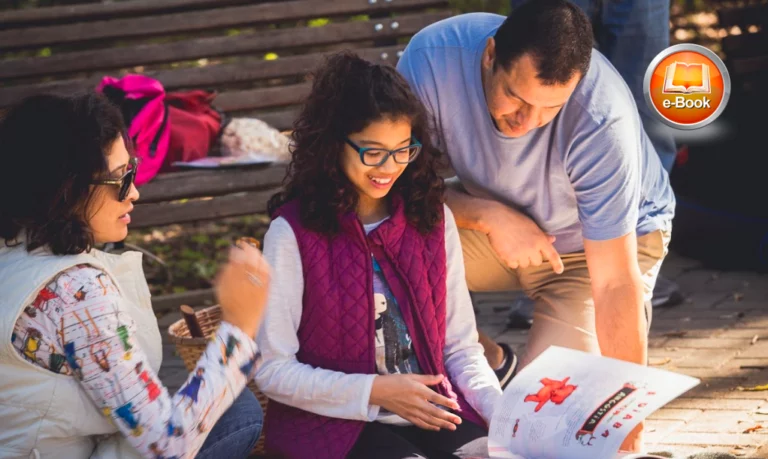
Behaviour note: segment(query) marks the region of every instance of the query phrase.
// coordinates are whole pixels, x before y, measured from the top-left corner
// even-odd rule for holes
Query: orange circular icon
[[[671,47],[658,55],[650,65],[645,75],[644,90],[647,102],[663,123],[679,129],[697,129],[715,120],[724,109],[730,93],[730,78],[723,62],[718,56],[708,49],[698,45],[683,44]]]

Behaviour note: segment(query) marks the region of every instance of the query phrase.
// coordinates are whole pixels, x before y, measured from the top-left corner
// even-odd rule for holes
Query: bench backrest
[[[230,113],[254,115],[280,129],[291,127],[296,105],[308,91],[305,75],[329,52],[348,47],[360,48],[359,52],[368,59],[394,64],[407,38],[428,24],[449,16],[445,0],[304,0],[255,3],[241,0],[134,0],[116,3],[0,12],[0,48],[4,55],[0,71],[0,108],[25,96],[41,92],[65,93],[94,87],[104,74],[118,75],[129,72],[143,72],[161,81],[167,90],[194,88],[217,89],[220,93],[215,102],[219,108]],[[266,53],[277,53],[278,59],[265,60]]]
[[[233,116],[256,116],[280,130],[291,128],[299,104],[310,88],[307,75],[327,54],[350,47],[369,60],[394,65],[410,37],[425,26],[451,16],[447,0],[300,0],[257,2],[247,0],[132,0],[115,3],[0,11],[0,110],[30,94],[49,92],[65,94],[94,88],[104,75],[119,76],[126,73],[143,73],[159,80],[167,90],[208,89],[219,92],[214,105]],[[142,197],[133,214],[134,228],[249,214],[264,211],[266,200],[280,183],[285,172],[285,166],[162,174],[141,188]]]
[[[735,91],[766,93],[765,83],[768,79],[768,2],[762,1],[749,1],[744,5],[739,6],[721,7],[718,11],[719,25],[727,30],[738,27],[742,33],[723,37],[722,48],[731,77]]]

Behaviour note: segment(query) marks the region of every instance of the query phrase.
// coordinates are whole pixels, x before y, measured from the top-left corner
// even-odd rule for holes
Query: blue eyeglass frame
[[[383,148],[361,147],[356,144],[350,139],[345,137],[345,142],[357,151],[363,164],[367,166],[377,167],[382,165],[392,156],[394,161],[399,164],[407,164],[414,161],[418,157],[421,152],[423,145],[414,137],[411,138],[412,144],[395,150],[388,150]],[[365,152],[372,150],[386,152],[388,154],[377,164],[367,164],[364,159]],[[410,149],[418,146],[418,152],[411,157],[405,162],[400,162],[395,159],[394,154],[400,151]]]

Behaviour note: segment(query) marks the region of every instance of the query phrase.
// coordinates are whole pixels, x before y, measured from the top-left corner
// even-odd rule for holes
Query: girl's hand
[[[461,418],[452,413],[441,409],[432,404],[436,404],[455,410],[460,409],[457,403],[439,394],[428,387],[438,384],[445,378],[441,375],[396,374],[398,375],[381,375],[375,377],[370,397],[370,404],[377,405],[404,418],[420,428],[427,430],[438,431],[442,428],[450,430],[456,430],[456,425],[461,423]]]

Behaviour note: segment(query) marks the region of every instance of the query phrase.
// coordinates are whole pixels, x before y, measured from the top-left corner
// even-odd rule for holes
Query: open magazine
[[[491,458],[529,459],[550,458],[591,459],[614,459],[620,457],[618,450],[624,439],[636,425],[665,404],[699,384],[698,379],[683,375],[578,351],[552,346],[519,373],[505,390],[491,422],[489,433],[489,454]]]
[[[180,161],[173,162],[172,166],[180,168],[205,169],[214,169],[236,167],[248,166],[266,164],[276,162],[274,155],[258,153],[248,153],[248,154],[237,156],[209,156],[186,162]]]

